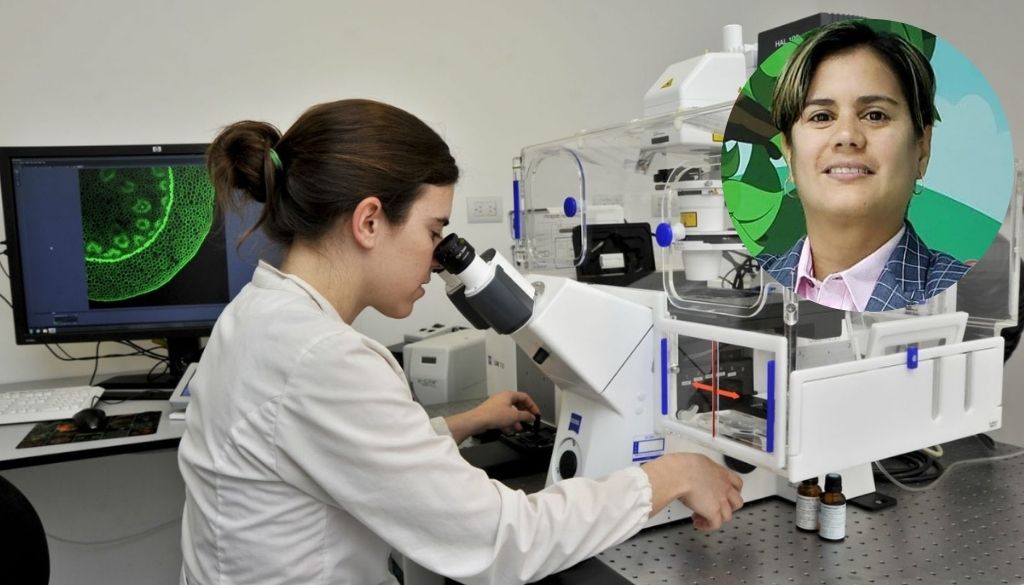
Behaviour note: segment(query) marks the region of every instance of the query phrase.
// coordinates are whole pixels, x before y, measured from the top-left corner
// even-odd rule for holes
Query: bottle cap
[[[825,491],[833,491],[838,492],[842,491],[842,480],[840,474],[836,473],[830,473],[826,475],[825,484]]]
[[[818,478],[816,477],[811,477],[813,478],[806,479],[801,482],[804,485],[817,485],[818,483]]]

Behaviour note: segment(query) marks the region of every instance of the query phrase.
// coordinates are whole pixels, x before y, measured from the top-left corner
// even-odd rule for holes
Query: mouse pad
[[[87,441],[153,434],[157,431],[161,416],[161,411],[150,411],[139,413],[109,416],[104,430],[92,432],[84,431],[78,431],[74,422],[70,419],[43,422],[37,423],[21,442],[17,445],[17,449],[32,447],[55,445]]]

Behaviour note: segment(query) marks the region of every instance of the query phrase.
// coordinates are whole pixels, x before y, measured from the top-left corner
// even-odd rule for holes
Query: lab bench
[[[872,512],[847,504],[847,538],[841,542],[828,542],[794,527],[794,504],[778,497],[746,504],[721,530],[708,533],[695,530],[689,520],[650,528],[591,559],[539,582],[545,585],[577,584],[598,585],[645,584],[694,585],[885,584],[1024,584],[1024,455],[1008,459],[959,466],[925,492],[909,492],[879,481],[877,490],[898,500],[897,506]],[[992,450],[973,437],[945,445],[944,465],[967,459],[1004,455],[1020,451],[1019,447],[997,444]],[[544,474],[506,480],[510,487],[533,491],[543,488]]]
[[[958,466],[927,491],[911,492],[878,481],[877,490],[898,500],[897,506],[872,512],[847,504],[847,538],[841,542],[828,542],[794,527],[794,504],[779,497],[747,503],[719,532],[698,532],[688,520],[646,529],[625,542],[571,568],[537,582],[544,585],[578,584],[597,585],[647,584],[690,585],[889,584],[1024,584],[1024,455],[1015,458]],[[997,443],[993,450],[973,436],[946,444],[941,462],[948,468],[955,461],[1012,454],[1021,448]],[[544,488],[544,474],[506,480],[505,484],[531,492]],[[474,406],[480,401],[449,405],[449,411],[430,409],[433,416],[445,415]]]
[[[872,513],[847,505],[847,539],[837,543],[823,541],[815,534],[795,530],[793,504],[778,497],[747,504],[719,531],[708,533],[696,531],[688,521],[648,529],[585,563],[600,563],[611,570],[605,580],[567,580],[557,575],[540,582],[547,584],[577,582],[598,585],[605,583],[730,585],[821,584],[1022,584],[1024,579],[1024,456],[958,467],[927,492],[908,492],[886,483],[878,483],[878,491],[898,499],[897,506]],[[993,451],[972,437],[945,445],[944,464],[966,459],[1015,453],[1019,447],[997,444]]]

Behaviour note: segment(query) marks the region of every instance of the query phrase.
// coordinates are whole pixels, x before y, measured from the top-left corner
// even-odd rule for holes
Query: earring
[[[915,182],[914,190],[913,188],[912,194],[915,196],[919,195],[923,192],[924,188],[922,183],[919,180]]]
[[[798,199],[796,192],[796,186],[791,173],[787,175],[787,176],[785,181],[783,185],[783,194],[788,197],[795,199]],[[786,185],[792,184],[792,189],[788,189]]]

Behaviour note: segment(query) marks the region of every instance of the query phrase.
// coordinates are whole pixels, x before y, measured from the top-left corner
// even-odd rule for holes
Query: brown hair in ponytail
[[[275,241],[288,245],[297,239],[312,241],[319,239],[340,218],[352,212],[361,200],[369,196],[379,197],[388,220],[398,224],[404,222],[410,208],[424,185],[447,186],[457,182],[459,170],[444,140],[425,123],[404,110],[375,101],[356,99],[325,103],[311,107],[282,136],[274,126],[263,122],[241,121],[226,127],[211,144],[208,154],[208,165],[220,208],[236,207],[239,197],[248,197],[265,205],[254,229],[261,228]],[[272,148],[280,163],[278,169],[271,153]]]

